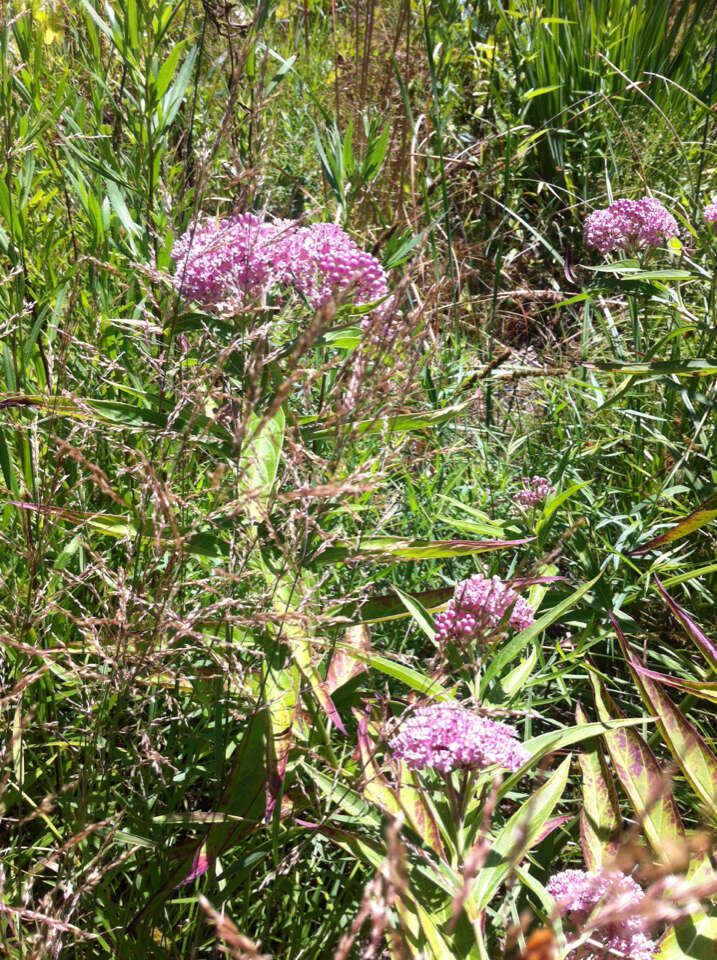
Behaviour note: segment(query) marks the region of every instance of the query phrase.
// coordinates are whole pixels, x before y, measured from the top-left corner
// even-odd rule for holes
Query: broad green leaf
[[[646,544],[631,551],[631,555],[640,555],[648,552],[663,544],[675,542],[699,529],[717,517],[717,493],[714,493],[703,502],[700,507],[668,530],[651,540]]]
[[[321,565],[382,559],[412,560],[433,559],[466,556],[522,545],[531,542],[535,538],[527,538],[515,540],[480,541],[460,540],[439,540],[431,541],[386,536],[362,539],[356,546],[346,543],[332,546],[315,555],[313,562]]]
[[[621,832],[621,819],[618,799],[613,779],[607,767],[601,743],[596,736],[593,743],[578,754],[582,777],[582,806],[580,814],[580,835],[584,861],[588,871],[597,871],[613,862],[618,852]],[[587,716],[579,705],[576,711],[576,719],[579,724],[588,724]]]
[[[637,732],[628,727],[605,733],[605,740],[615,773],[623,788],[653,850],[661,861],[668,863],[673,852],[684,847],[685,831],[672,793],[671,786],[664,776],[651,749]],[[606,721],[622,715],[610,698],[601,680],[591,670],[590,677],[593,688],[598,715]]]
[[[246,440],[243,445],[238,467],[239,485],[247,495],[247,513],[254,522],[261,522],[265,517],[266,510],[276,478],[283,444],[285,427],[285,413],[281,406],[270,420],[264,421],[252,413],[248,423]]]
[[[714,960],[717,941],[717,915],[709,916],[703,913],[698,913],[681,921],[674,927],[669,930],[659,942],[655,960]]]
[[[702,630],[687,612],[671,598],[658,578],[654,577],[657,587],[675,616],[683,626],[701,653],[714,670],[717,670],[717,646]]]
[[[263,568],[272,594],[272,604],[280,619],[281,626],[279,633],[280,639],[286,643],[299,670],[308,683],[315,698],[333,724],[345,735],[346,730],[333,702],[326,683],[320,676],[312,654],[311,639],[306,630],[296,619],[296,608],[303,589],[301,583],[293,583],[286,577],[276,577],[268,569]]]

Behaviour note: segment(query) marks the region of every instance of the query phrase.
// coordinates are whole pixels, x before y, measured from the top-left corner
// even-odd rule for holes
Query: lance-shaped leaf
[[[637,662],[635,668],[640,673],[664,685],[673,687],[684,692],[713,703],[717,703],[717,681],[713,682],[690,680],[670,676],[648,669]]]
[[[346,731],[344,725],[332,700],[326,682],[322,680],[312,655],[311,643],[306,631],[297,617],[296,605],[293,601],[296,591],[302,590],[302,583],[291,583],[287,578],[274,576],[266,566],[264,571],[271,590],[273,605],[281,620],[280,637],[288,646],[295,662],[304,678],[308,683],[315,698],[333,724],[345,735]]]
[[[638,662],[612,614],[611,619],[624,655],[645,703],[650,712],[654,714],[665,741],[688,781],[713,815],[717,812],[717,760],[698,731],[676,706],[660,685],[637,669]]]
[[[469,540],[440,540],[430,541],[386,536],[363,539],[359,544],[341,543],[328,548],[314,556],[313,562],[322,565],[384,559],[389,560],[412,560],[433,559],[466,556],[527,544],[536,538],[526,538],[514,540],[473,541]]]
[[[698,913],[681,921],[674,927],[669,929],[659,942],[655,960],[714,960],[717,941],[717,916],[709,916],[703,913]]]
[[[267,657],[263,680],[267,722],[266,751],[266,802],[265,821],[270,822],[277,802],[281,796],[288,758],[291,747],[299,701],[300,680],[298,667],[293,663],[283,669],[270,663]]]
[[[688,613],[672,599],[663,586],[659,579],[655,577],[656,585],[673,613],[686,630],[688,634],[712,668],[717,670],[717,645],[711,640],[706,635]]]
[[[527,853],[543,835],[544,826],[549,819],[555,806],[563,795],[567,781],[571,759],[569,755],[545,784],[536,791],[511,817],[496,837],[484,866],[479,873],[474,886],[465,903],[465,908],[472,922],[476,922],[513,866],[521,861]]]
[[[630,551],[631,555],[639,555],[644,554],[664,544],[674,542],[696,531],[717,517],[717,492],[709,497],[694,511],[668,530],[652,539],[646,544],[634,550]]]
[[[589,368],[607,372],[633,376],[642,375],[654,377],[671,376],[713,376],[717,371],[717,361],[708,359],[696,358],[696,359],[679,362],[667,361],[659,361],[651,363],[638,363],[602,362],[586,364]]]
[[[249,418],[246,437],[238,464],[239,488],[250,494],[247,501],[247,512],[252,520],[259,522],[263,519],[267,504],[277,476],[284,436],[285,424],[284,410],[280,407],[272,418],[265,422],[253,413]]]
[[[641,824],[648,840],[659,859],[669,863],[671,852],[684,846],[685,832],[669,783],[662,773],[654,754],[642,737],[634,729],[622,728],[605,733],[605,740],[615,772]],[[608,694],[602,681],[591,670],[590,677],[593,688],[598,715],[604,720],[623,716]]]
[[[583,802],[580,814],[580,834],[584,860],[588,871],[597,871],[613,862],[618,852],[621,829],[621,821],[618,798],[613,779],[608,769],[600,741],[597,736],[588,747],[578,755],[582,776],[582,790]],[[576,721],[585,725],[589,720],[579,704],[576,710]]]
[[[354,601],[343,604],[332,611],[333,615],[337,617],[348,618],[354,622],[365,623],[378,623],[408,617],[410,613],[397,594],[393,593],[388,595],[369,597],[365,600]],[[426,610],[433,611],[449,601],[454,595],[454,587],[447,587],[411,594]]]
[[[381,772],[376,759],[376,747],[368,734],[368,720],[365,714],[361,714],[358,721],[357,740],[363,771],[365,797],[391,815],[402,813],[412,828],[424,841],[428,846],[441,856],[445,857],[435,816],[417,779],[410,771],[402,770],[401,781],[397,790],[393,789]]]

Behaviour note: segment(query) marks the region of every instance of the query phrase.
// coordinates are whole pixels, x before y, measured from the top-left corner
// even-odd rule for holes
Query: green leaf
[[[314,556],[313,562],[321,565],[382,559],[417,560],[467,556],[531,543],[534,537],[515,540],[478,541],[460,540],[442,540],[430,541],[386,536],[363,539],[357,547],[346,543],[333,546]]]
[[[602,575],[602,570],[596,577],[580,586],[576,591],[548,611],[530,626],[516,635],[504,647],[497,651],[491,659],[481,682],[481,692],[486,691],[491,681],[498,676],[504,667],[519,655],[522,650],[537,636],[576,604],[594,585]]]
[[[717,361],[702,359],[695,359],[686,361],[658,361],[650,363],[624,363],[612,361],[608,362],[588,363],[583,365],[590,369],[630,376],[639,375],[646,375],[652,377],[675,376],[712,376],[717,373]]]
[[[569,755],[545,784],[532,794],[528,799],[511,817],[495,838],[485,864],[479,873],[474,886],[466,900],[466,910],[471,920],[476,921],[487,906],[513,865],[519,863],[539,837],[544,826],[564,792],[570,768],[571,759]]]
[[[261,522],[265,517],[266,511],[276,478],[282,450],[285,430],[285,413],[281,406],[270,420],[264,421],[254,414],[250,416],[247,428],[247,435],[243,445],[238,467],[239,480],[238,485],[247,495],[247,513],[254,522]]]
[[[435,631],[433,619],[428,612],[415,597],[403,592],[399,587],[394,586],[395,591],[405,608],[419,627],[433,643],[435,640]]]
[[[681,921],[667,932],[659,943],[655,960],[714,960],[717,941],[717,915],[709,916],[703,913],[698,913]]]

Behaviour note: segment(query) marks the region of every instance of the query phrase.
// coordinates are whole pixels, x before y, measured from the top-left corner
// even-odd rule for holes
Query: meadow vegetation
[[[713,960],[717,933],[714,839],[717,826],[717,282],[717,10],[712,0],[316,0],[240,3],[217,0],[25,0],[0,10],[0,504],[0,844],[0,949],[7,958],[203,958],[497,960]]]

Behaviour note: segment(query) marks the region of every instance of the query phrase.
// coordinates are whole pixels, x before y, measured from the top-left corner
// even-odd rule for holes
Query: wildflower
[[[523,489],[516,493],[513,498],[514,502],[522,506],[532,506],[545,500],[550,494],[554,492],[554,488],[547,479],[536,475],[537,476],[522,478]]]
[[[704,213],[704,217],[706,222],[711,223],[717,230],[717,202],[708,205],[705,209]]]
[[[644,898],[644,893],[634,879],[617,871],[590,872],[579,870],[566,870],[552,877],[548,882],[547,889],[555,899],[561,914],[565,915],[579,932],[593,925],[589,943],[583,943],[566,954],[566,960],[608,960],[617,956],[630,960],[652,960],[657,945],[644,932],[645,921],[639,911],[639,905]]]
[[[398,733],[389,743],[395,758],[405,762],[409,768],[417,770],[432,767],[445,775],[454,769],[475,770],[496,765],[515,773],[529,758],[529,754],[516,738],[517,734],[511,727],[478,716],[458,704],[441,703],[419,708],[403,723]]]
[[[636,201],[620,199],[608,207],[597,211],[588,216],[584,224],[584,236],[587,247],[596,249],[604,255],[618,247],[633,252],[643,247],[658,246],[668,239],[678,234],[678,226],[676,220],[665,208],[659,200],[648,196]]]
[[[362,305],[386,298],[389,294],[385,272],[376,258],[365,252],[337,225],[322,223],[300,228],[296,221],[282,220],[264,222],[250,212],[221,220],[196,221],[174,244],[173,255],[177,268],[175,280],[182,296],[210,309],[233,309],[271,293],[281,296],[288,289],[295,289],[316,309],[341,290],[351,285],[356,305]]]
[[[444,641],[450,638],[469,639],[482,634],[495,627],[509,611],[508,624],[515,629],[523,629],[534,622],[534,612],[531,606],[516,593],[512,588],[497,577],[486,578],[478,573],[456,585],[454,597],[435,619],[435,629],[437,638]]]

